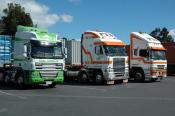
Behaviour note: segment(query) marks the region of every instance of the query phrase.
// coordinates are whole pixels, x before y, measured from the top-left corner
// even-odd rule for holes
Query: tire
[[[80,83],[87,83],[88,81],[88,77],[87,73],[83,71],[84,72],[80,72],[80,74],[78,80]]]
[[[7,74],[5,75],[3,80],[5,84],[9,84],[10,82],[10,76]]]
[[[101,72],[97,72],[95,75],[95,84],[100,85],[104,84],[104,78],[102,73]]]
[[[19,75],[19,76],[16,81],[17,81],[17,84],[20,89],[24,89],[25,87],[24,80],[24,76],[23,75]]]
[[[134,81],[139,82],[143,82],[144,80],[144,75],[142,71],[140,70],[136,70],[134,73]]]

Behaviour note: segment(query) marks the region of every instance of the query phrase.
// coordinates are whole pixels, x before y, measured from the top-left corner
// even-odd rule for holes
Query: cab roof
[[[84,33],[84,34],[91,35],[93,35],[94,38],[98,38],[105,39],[105,38],[112,39],[117,39],[117,37],[112,34],[108,32],[94,31],[87,31],[85,32]]]
[[[139,37],[137,38],[145,41],[149,43],[160,43],[160,41],[154,38],[148,34],[147,33],[135,32],[131,32],[131,35],[133,35],[137,37]]]

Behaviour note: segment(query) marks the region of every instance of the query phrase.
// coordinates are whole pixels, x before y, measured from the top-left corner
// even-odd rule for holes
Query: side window
[[[96,46],[95,49],[95,53],[98,55],[102,55],[103,53],[103,51],[102,46]]]
[[[149,52],[146,50],[140,50],[139,52],[139,56],[144,57],[149,57]]]
[[[138,49],[134,49],[134,56],[137,56]]]

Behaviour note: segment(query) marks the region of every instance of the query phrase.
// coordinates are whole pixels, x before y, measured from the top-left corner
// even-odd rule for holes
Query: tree
[[[165,28],[159,29],[161,28],[155,28],[155,30],[154,30],[149,34],[152,36],[157,39],[161,42],[173,42],[174,40],[172,36],[170,35],[169,34],[169,30],[168,32],[167,28],[163,27]]]
[[[29,26],[33,26],[33,22],[31,18],[29,13],[25,13],[25,9],[23,6],[22,8],[20,4],[9,3],[8,6],[8,8],[5,8],[3,11],[3,12],[5,15],[6,16],[2,16],[2,20],[0,22],[2,22],[3,25],[5,25],[3,31],[2,30],[1,34],[14,36],[16,32],[17,28],[18,25]]]
[[[0,33],[1,33],[5,30],[4,27],[5,29],[5,24],[0,20]]]

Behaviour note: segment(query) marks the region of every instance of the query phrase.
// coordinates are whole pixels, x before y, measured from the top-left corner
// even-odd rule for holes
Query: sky
[[[47,28],[50,32],[54,33],[58,33],[61,37],[65,37],[71,39],[80,39],[81,35],[84,31],[91,31],[98,30],[112,33],[119,39],[120,39],[129,45],[129,36],[131,32],[138,31],[149,33],[157,27],[161,28],[166,27],[170,32],[169,34],[175,38],[175,0],[0,0],[1,4],[0,5],[0,16],[4,16],[2,10],[7,7],[7,3],[12,2],[21,4],[21,6],[25,7],[26,12],[30,14],[33,20],[34,24],[36,24],[42,28]]]

